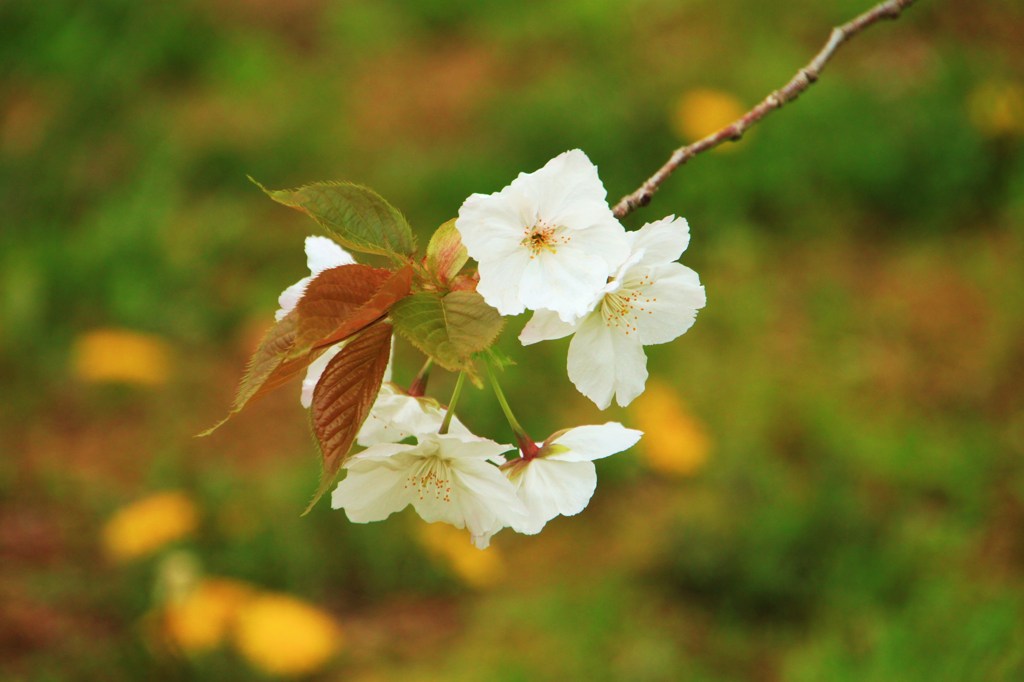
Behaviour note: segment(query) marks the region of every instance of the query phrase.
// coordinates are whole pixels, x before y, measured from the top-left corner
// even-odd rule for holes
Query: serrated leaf
[[[310,282],[296,307],[298,326],[296,337],[290,357],[298,357],[312,349],[332,345],[350,336],[382,317],[395,302],[409,294],[412,278],[412,269],[408,265],[394,272],[357,264],[341,266],[325,270]]]
[[[323,456],[321,482],[312,500],[304,513],[308,512],[330,487],[348,456],[349,451],[378,394],[390,356],[392,326],[386,322],[380,322],[369,327],[350,341],[327,366],[314,391],[311,409],[312,425]]]
[[[374,191],[356,184],[344,182],[322,182],[288,190],[268,190],[259,185],[274,201],[301,211],[310,216],[329,232],[332,237],[344,247],[361,252],[389,256],[409,256],[416,251],[416,242],[409,224],[401,213]]]
[[[221,421],[198,435],[207,437],[241,410],[252,400],[263,395],[286,382],[304,369],[322,353],[324,349],[308,350],[303,357],[289,357],[294,345],[298,328],[298,314],[293,310],[269,330],[250,359],[238,389],[230,411]]]
[[[492,346],[486,350],[483,354],[492,367],[502,371],[517,364],[509,355],[496,346]]]
[[[413,294],[396,303],[391,310],[391,317],[396,329],[419,349],[449,371],[460,371],[470,369],[472,355],[491,346],[503,326],[503,319],[496,310],[487,305],[476,291],[454,291],[442,296],[434,293]]]
[[[459,272],[468,260],[468,253],[461,240],[461,236],[455,226],[455,218],[441,225],[431,238],[426,251],[426,265],[429,272],[435,277],[441,285],[446,286]]]
[[[408,265],[395,272],[355,264],[326,270],[311,281],[295,309],[273,326],[251,358],[238,390],[231,410],[225,418],[199,435],[209,435],[245,407],[248,402],[283,384],[304,370],[330,346],[351,336],[383,317],[394,303],[410,293],[412,270]]]

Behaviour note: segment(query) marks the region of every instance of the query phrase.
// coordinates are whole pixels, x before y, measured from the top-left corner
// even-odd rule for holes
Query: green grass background
[[[473,192],[493,192],[565,149],[580,147],[597,163],[612,200],[633,189],[681,142],[672,129],[673,103],[693,87],[715,88],[751,106],[808,60],[833,26],[866,8],[867,0],[557,2],[180,0],[173,2],[8,0],[0,8],[0,674],[15,680],[253,679],[257,674],[226,651],[188,660],[152,651],[139,622],[152,606],[156,560],[122,567],[105,560],[97,538],[112,511],[154,489],[185,488],[203,509],[202,533],[188,544],[207,570],[294,594],[327,608],[349,633],[345,653],[316,679],[399,680],[1024,680],[1024,164],[1020,131],[992,131],[970,113],[979,87],[1024,84],[1024,8],[1015,1],[920,0],[900,21],[876,26],[844,48],[806,96],[763,122],[733,153],[708,153],[681,169],[627,227],[674,213],[689,219],[693,242],[683,261],[701,273],[709,304],[687,336],[650,351],[652,374],[675,386],[715,444],[705,467],[683,480],[659,476],[632,453],[601,462],[599,492],[583,516],[556,520],[537,538],[497,536],[508,566],[499,588],[472,590],[422,548],[409,513],[369,526],[352,525],[325,504],[299,519],[319,472],[294,386],[282,389],[206,441],[190,437],[223,413],[253,340],[271,318],[279,291],[305,273],[301,242],[314,225],[263,197],[247,174],[274,188],[339,178],[371,185],[405,212],[423,240]],[[511,324],[502,347],[518,364],[505,381],[521,420],[539,436],[567,425],[631,418],[630,411],[597,412],[564,378],[564,342],[523,349],[513,341],[520,321]],[[71,372],[74,339],[103,326],[157,334],[173,349],[173,379],[158,389],[86,385]],[[493,397],[470,391],[464,420],[480,433],[508,438]],[[396,373],[408,382],[419,365],[404,349]],[[445,400],[452,378],[439,376],[432,388]]]

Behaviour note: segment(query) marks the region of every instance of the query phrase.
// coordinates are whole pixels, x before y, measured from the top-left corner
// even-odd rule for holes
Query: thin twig
[[[773,92],[752,109],[734,122],[692,144],[676,149],[665,164],[660,168],[634,192],[625,196],[614,206],[613,213],[620,219],[639,207],[646,206],[660,186],[676,169],[695,156],[728,141],[738,141],[747,130],[774,110],[779,109],[796,98],[818,79],[825,66],[837,50],[839,46],[865,29],[883,19],[895,19],[917,0],[888,0],[877,5],[845,24],[833,29],[827,42],[820,52],[783,87]]]

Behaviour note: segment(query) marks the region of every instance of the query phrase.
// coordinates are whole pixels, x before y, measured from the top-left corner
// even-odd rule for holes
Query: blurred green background
[[[613,201],[639,184],[671,151],[783,84],[820,47],[830,27],[866,9],[870,0],[546,2],[353,0],[7,1],[0,6],[0,677],[12,680],[230,680],[293,675],[324,680],[1024,680],[1024,75],[1024,5],[1014,0],[922,0],[898,21],[874,27],[841,50],[817,86],[731,148],[700,156],[667,182],[652,204],[628,217],[629,228],[674,212],[689,219],[693,243],[682,261],[699,271],[710,301],[688,335],[650,351],[650,391],[627,410],[597,411],[564,377],[565,342],[518,348],[512,321],[503,348],[518,364],[505,381],[520,418],[537,437],[570,425],[618,419],[648,432],[636,450],[599,462],[600,487],[584,515],[554,520],[537,538],[501,533],[486,553],[406,512],[377,525],[354,525],[324,503],[300,519],[319,470],[295,386],[284,387],[207,440],[191,438],[224,413],[248,352],[271,321],[279,291],[306,273],[301,241],[314,224],[264,198],[246,174],[274,188],[336,178],[369,184],[403,210],[424,238],[473,192],[492,192],[564,150],[579,146],[596,162]],[[463,419],[480,434],[509,438],[493,396],[471,390]],[[402,347],[396,379],[410,381],[419,360]],[[452,377],[437,376],[430,391],[446,401]]]

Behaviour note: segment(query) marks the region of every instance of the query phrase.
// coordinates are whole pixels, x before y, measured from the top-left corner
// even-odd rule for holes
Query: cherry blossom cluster
[[[497,194],[470,196],[461,207],[455,226],[469,256],[477,262],[476,292],[504,317],[533,311],[519,338],[523,345],[572,335],[567,360],[568,376],[578,390],[603,410],[614,400],[624,407],[642,393],[648,376],[644,346],[669,342],[688,331],[706,300],[697,273],[677,262],[690,241],[686,220],[670,216],[629,233],[613,215],[596,168],[581,150],[574,150],[559,155],[533,174],[521,174]],[[594,461],[626,450],[638,442],[643,433],[615,422],[569,428],[536,443],[514,418],[489,364],[486,369],[517,441],[516,447],[476,436],[446,408],[418,390],[408,391],[391,382],[390,369],[355,442],[364,449],[345,460],[346,475],[332,493],[332,507],[344,509],[351,522],[380,521],[410,504],[426,522],[443,522],[468,530],[476,547],[485,548],[494,534],[507,527],[524,534],[537,534],[553,517],[575,515],[587,506],[597,486]],[[309,282],[322,271],[355,262],[351,255],[327,237],[308,237],[305,244],[310,275],[282,292],[276,317],[280,320],[298,305]],[[318,380],[344,341],[329,349],[308,367],[300,401],[308,409]]]
[[[705,305],[705,292],[695,271],[676,262],[688,246],[689,232],[686,220],[672,216],[645,225],[637,232],[627,232],[612,213],[595,166],[581,150],[571,150],[560,155],[532,174],[522,174],[497,194],[470,196],[461,207],[456,225],[470,256],[479,263],[480,281],[476,291],[503,315],[515,315],[527,310],[535,311],[519,338],[524,345],[573,335],[568,354],[568,375],[579,391],[604,410],[614,398],[623,408],[643,392],[648,374],[643,346],[670,342],[687,331],[693,324],[697,311]]]

